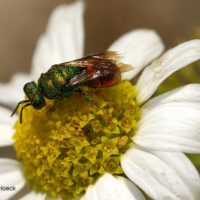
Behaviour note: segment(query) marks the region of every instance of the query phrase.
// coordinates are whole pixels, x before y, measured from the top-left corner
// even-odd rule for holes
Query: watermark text
[[[0,186],[0,191],[15,191],[15,186]]]

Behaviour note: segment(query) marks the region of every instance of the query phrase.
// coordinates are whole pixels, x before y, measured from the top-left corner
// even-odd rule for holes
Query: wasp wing
[[[88,68],[98,67],[103,68],[118,68],[118,69],[121,73],[133,70],[133,68],[131,65],[120,62],[121,58],[122,58],[120,55],[113,51],[106,51],[106,52],[90,55],[85,57],[68,62],[62,63],[58,65],[60,65],[77,67]]]
[[[69,84],[71,87],[77,85],[79,85],[88,81],[90,81],[100,77],[101,75],[99,71],[99,74],[97,70],[90,71],[88,72],[87,70],[83,70],[79,75],[71,79],[70,78]]]
[[[108,51],[103,53],[95,54],[88,56],[72,61],[60,64],[60,65],[78,67],[85,68],[80,74],[71,79],[70,80],[66,87],[71,86],[79,85],[98,78],[109,76],[111,76],[115,74],[119,74],[123,72],[129,71],[133,69],[134,68],[130,65],[120,62],[121,58],[116,52],[112,51]]]

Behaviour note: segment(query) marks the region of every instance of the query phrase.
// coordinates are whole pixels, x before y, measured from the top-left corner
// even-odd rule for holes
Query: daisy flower
[[[22,125],[16,116],[10,118],[11,111],[0,106],[0,147],[14,145],[18,157],[21,162],[15,160],[3,158],[0,159],[0,199],[9,199],[23,188],[26,183],[33,190],[22,198],[22,200],[67,199],[96,200],[130,200],[134,199],[141,200],[148,196],[154,199],[164,200],[169,199],[178,200],[198,200],[200,195],[200,178],[198,172],[184,153],[200,153],[200,84],[187,85],[156,97],[151,98],[161,82],[165,80],[170,74],[200,58],[200,40],[192,40],[181,44],[167,51],[160,57],[164,50],[164,46],[159,36],[154,31],[145,29],[138,29],[122,36],[109,47],[108,51],[115,51],[123,56],[122,62],[133,65],[134,70],[122,74],[122,82],[115,86],[103,89],[83,88],[93,98],[95,103],[91,103],[79,94],[74,93],[69,99],[61,99],[55,107],[52,100],[47,100],[47,104],[42,110],[35,110],[30,106],[24,109]],[[41,73],[46,72],[52,64],[69,61],[83,56],[84,48],[83,14],[84,4],[81,0],[69,5],[62,5],[55,9],[50,18],[46,31],[39,39],[33,59],[33,66],[30,74],[16,74],[8,84],[0,84],[0,101],[4,104],[14,108],[19,101],[24,99],[23,87],[25,83],[33,80],[37,81]],[[128,81],[137,75],[145,67],[135,86]]]

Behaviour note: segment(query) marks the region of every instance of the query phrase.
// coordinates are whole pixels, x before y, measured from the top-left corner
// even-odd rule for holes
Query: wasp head
[[[46,105],[45,101],[38,86],[37,86],[35,82],[31,81],[33,82],[26,83],[24,87],[24,91],[29,100],[29,101],[34,108],[35,109],[40,109]]]
[[[18,108],[20,104],[24,104],[21,109],[20,114],[20,123],[22,123],[22,119],[23,109],[27,107],[32,105],[34,108],[35,109],[40,109],[46,105],[46,103],[41,93],[40,89],[36,84],[35,82],[30,82],[24,85],[24,91],[26,95],[28,98],[28,100],[24,100],[19,102],[14,110],[11,115],[12,117],[18,109]]]

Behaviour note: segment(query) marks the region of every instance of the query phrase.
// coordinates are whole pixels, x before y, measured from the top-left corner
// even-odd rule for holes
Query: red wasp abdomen
[[[112,86],[118,84],[121,80],[121,73],[118,71],[115,72],[110,74],[106,76],[101,76],[92,80],[88,81],[85,85],[87,85],[87,86],[95,88],[102,87],[102,88]]]

